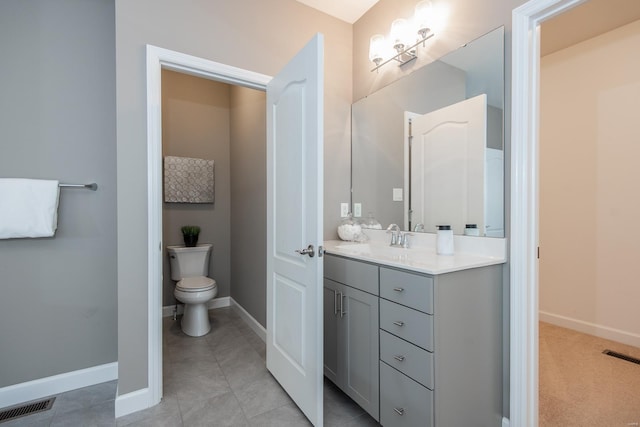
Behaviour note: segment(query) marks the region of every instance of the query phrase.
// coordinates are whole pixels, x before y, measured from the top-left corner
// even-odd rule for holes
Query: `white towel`
[[[0,239],[35,237],[50,237],[54,235],[57,227],[57,214],[59,195],[58,181],[50,180],[16,179],[0,179]]]

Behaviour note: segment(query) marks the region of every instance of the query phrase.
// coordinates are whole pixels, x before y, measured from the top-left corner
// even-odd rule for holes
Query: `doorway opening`
[[[168,70],[242,87],[266,91],[266,87],[271,77],[177,52],[148,45],[147,50],[147,106],[148,110],[147,149],[148,197],[148,252],[149,256],[148,287],[148,403],[149,407],[158,404],[162,396],[162,308],[163,304],[162,279],[162,267],[165,254],[163,242],[162,197],[162,149],[162,70]],[[258,330],[260,325],[255,322]]]
[[[604,350],[611,349],[630,356],[640,355],[640,320],[634,302],[640,299],[640,291],[635,287],[634,246],[640,234],[621,224],[633,223],[640,213],[640,208],[629,195],[634,193],[634,185],[640,178],[634,159],[640,155],[635,143],[640,136],[633,122],[640,108],[640,80],[638,63],[629,60],[639,48],[640,22],[640,5],[633,0],[616,0],[615,6],[604,0],[590,0],[546,22],[541,25],[540,100],[540,238],[539,283],[539,426],[580,424],[625,425],[640,421],[640,379],[635,366],[605,356]]]
[[[538,335],[538,290],[539,200],[539,153],[540,75],[540,24],[580,4],[585,0],[532,0],[513,10],[512,55],[512,91],[511,194],[510,279],[511,286],[510,309],[510,426],[538,426],[538,350],[539,346]]]

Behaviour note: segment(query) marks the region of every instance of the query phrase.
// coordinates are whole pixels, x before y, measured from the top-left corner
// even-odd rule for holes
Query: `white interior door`
[[[319,247],[322,243],[323,179],[323,35],[317,34],[267,86],[267,333],[267,368],[314,425],[321,426],[323,422],[323,309],[322,260]],[[297,252],[313,246],[313,256]]]
[[[484,178],[486,138],[486,95],[483,94],[423,115],[413,117],[411,124],[411,194],[411,220],[412,226],[422,222],[427,232],[436,232],[436,225],[448,224],[452,226],[454,234],[463,234],[466,223],[475,223],[480,230],[484,230]]]
[[[487,148],[486,152],[485,177],[485,235],[489,237],[503,237],[504,235],[504,154],[503,150]]]

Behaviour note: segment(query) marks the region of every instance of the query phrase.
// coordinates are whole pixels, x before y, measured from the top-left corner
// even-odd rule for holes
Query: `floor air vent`
[[[20,406],[6,409],[0,412],[0,423],[6,422],[11,420],[51,409],[55,400],[55,397],[44,400],[30,403]]]
[[[603,354],[624,360],[632,363],[639,364],[640,366],[640,359],[635,358],[628,355],[627,355],[610,350],[607,349],[603,351]]]

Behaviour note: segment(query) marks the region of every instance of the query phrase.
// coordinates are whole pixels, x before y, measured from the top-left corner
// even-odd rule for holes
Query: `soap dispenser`
[[[477,224],[466,224],[464,232],[465,235],[470,236],[479,236],[479,230],[477,226]]]
[[[454,251],[453,232],[450,225],[438,225],[437,228],[436,253],[439,255],[453,255]]]

